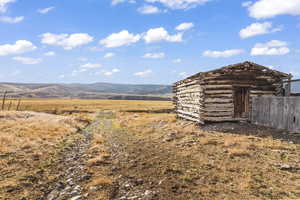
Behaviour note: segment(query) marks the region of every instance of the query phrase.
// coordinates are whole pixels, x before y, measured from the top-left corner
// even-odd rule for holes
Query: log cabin
[[[173,91],[174,95],[173,100],[177,117],[203,124],[207,122],[243,121],[247,121],[251,119],[252,99],[253,97],[263,95],[282,95],[284,90],[283,85],[283,81],[287,80],[292,78],[291,74],[286,74],[252,62],[247,61],[245,62],[223,67],[222,68],[206,72],[200,72],[185,79],[177,82],[173,86]]]

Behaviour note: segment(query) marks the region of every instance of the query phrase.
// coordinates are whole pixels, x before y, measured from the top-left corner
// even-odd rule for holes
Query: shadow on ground
[[[283,130],[279,130],[272,128],[261,126],[256,125],[245,122],[224,122],[222,123],[208,123],[204,125],[201,125],[200,128],[205,131],[216,131],[220,132],[236,134],[240,135],[255,136],[264,138],[267,137],[271,137],[275,139],[279,139],[283,140],[297,144],[300,144],[300,134],[287,133],[289,132]]]

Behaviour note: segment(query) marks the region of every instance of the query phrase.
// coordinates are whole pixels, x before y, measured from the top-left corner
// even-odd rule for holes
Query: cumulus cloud
[[[137,72],[133,74],[136,76],[143,77],[145,77],[151,74],[152,72],[153,71],[149,69],[141,72]]]
[[[258,0],[248,8],[250,16],[257,19],[270,18],[280,15],[285,15],[283,14],[292,15],[300,15],[300,0]]]
[[[110,35],[106,38],[100,41],[100,44],[104,45],[107,48],[113,48],[122,46],[127,45],[129,45],[138,42],[141,38],[142,37],[138,34],[135,35],[130,33],[126,30],[124,30],[118,33],[114,33]]]
[[[4,13],[8,10],[7,9],[8,4],[13,3],[17,0],[0,0],[0,13]]]
[[[46,44],[54,46],[60,46],[64,48],[66,50],[70,50],[77,47],[87,44],[93,41],[93,37],[85,33],[65,34],[60,34],[46,33],[41,35],[42,38],[41,42],[44,44]]]
[[[41,14],[46,14],[51,11],[55,9],[55,7],[46,7],[48,8],[38,9],[37,12]]]
[[[48,56],[55,56],[56,55],[55,52],[51,51],[47,52],[43,55]]]
[[[136,1],[134,0],[112,0],[111,3],[113,5],[115,5],[126,2],[131,3],[136,3]]]
[[[202,55],[207,57],[216,58],[226,58],[238,55],[244,53],[244,50],[240,49],[229,49],[231,50],[219,51],[214,51],[208,50],[204,52],[203,53]]]
[[[142,14],[155,14],[160,13],[163,11],[158,8],[158,7],[150,5],[145,5],[137,9],[139,13],[140,12]]]
[[[194,24],[190,22],[188,23],[183,23],[177,26],[176,29],[176,30],[181,31],[189,30],[190,29],[194,27]]]
[[[89,63],[87,63],[82,65],[79,67],[86,69],[93,69],[103,67],[101,66],[103,65],[99,64],[94,63],[96,64]]]
[[[275,28],[272,27],[272,23],[270,22],[266,22],[262,23],[253,23],[247,27],[245,28],[240,31],[240,37],[244,39],[246,38],[253,37],[253,36],[266,34],[280,31],[283,30],[279,27]]]
[[[174,35],[170,35],[163,27],[158,27],[160,28],[149,29],[146,34],[145,33],[144,39],[146,43],[152,43],[165,41],[168,42],[182,42],[182,33],[179,33]]]
[[[13,60],[17,61],[23,64],[30,65],[38,64],[42,62],[42,59],[40,58],[22,57],[13,57]]]
[[[161,52],[159,53],[146,53],[143,57],[143,58],[156,59],[160,59],[165,57],[165,53]]]
[[[115,73],[121,72],[120,71],[120,70],[116,68],[115,68],[110,71],[105,71],[102,73],[106,76],[111,76]]]
[[[13,24],[18,23],[24,20],[24,17],[22,16],[15,17],[1,16],[0,19],[1,22],[6,23]]]
[[[290,51],[290,49],[286,46],[288,45],[287,42],[278,40],[273,40],[266,43],[258,43],[253,47],[251,51],[251,55],[255,56],[264,55],[284,55],[289,53]]]
[[[242,3],[242,7],[248,7],[252,5],[254,3],[251,1],[247,1]]]
[[[23,40],[19,40],[14,44],[8,44],[0,45],[0,56],[4,56],[12,54],[20,54],[35,50],[37,47],[33,45],[30,41]]]
[[[115,53],[109,52],[110,53],[106,53],[104,56],[104,58],[111,58],[115,56]]]
[[[146,0],[146,2],[153,3],[160,3],[165,6],[171,9],[185,9],[192,8],[205,3],[211,0]]]

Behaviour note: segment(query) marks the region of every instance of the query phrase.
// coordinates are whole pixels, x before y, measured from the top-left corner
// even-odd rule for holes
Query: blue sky
[[[293,73],[296,78],[300,78],[300,0],[258,0],[254,1],[240,0],[91,0],[54,0],[50,1],[24,0],[0,0],[0,82],[34,82],[67,83],[76,82],[87,83],[96,82],[170,84],[191,74],[249,60],[284,72]]]

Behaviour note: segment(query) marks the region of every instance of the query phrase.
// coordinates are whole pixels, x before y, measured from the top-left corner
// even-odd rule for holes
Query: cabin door
[[[234,110],[235,118],[248,118],[249,114],[249,89],[247,88],[240,87],[235,89],[234,102]]]

